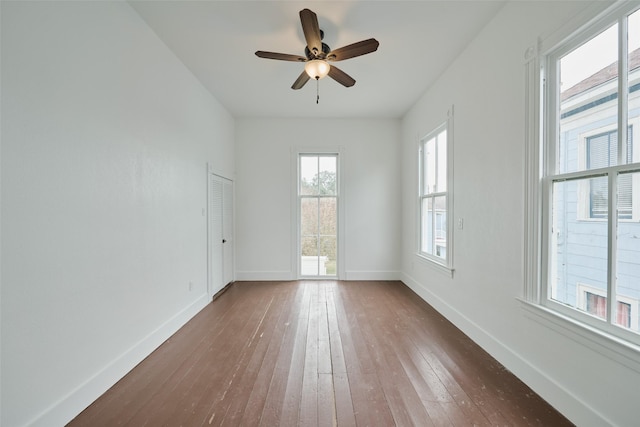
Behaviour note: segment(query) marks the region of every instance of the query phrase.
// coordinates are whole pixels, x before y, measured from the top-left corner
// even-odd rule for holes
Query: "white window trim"
[[[419,260],[441,272],[452,277],[454,272],[453,264],[454,244],[454,227],[453,202],[454,198],[453,191],[454,164],[453,153],[454,127],[454,106],[452,105],[447,112],[447,117],[445,121],[423,136],[417,138],[418,165],[417,163],[418,177],[417,216],[416,257]],[[445,128],[447,132],[447,191],[445,192],[447,199],[447,219],[446,251],[447,255],[445,260],[436,256],[423,252],[421,246],[422,225],[421,223],[422,183],[423,179],[422,174],[422,148],[423,142],[438,134]]]
[[[541,231],[551,217],[550,212],[546,215],[542,215],[543,200],[548,200],[550,196],[549,191],[543,191],[543,166],[553,160],[553,155],[542,150],[542,139],[546,130],[543,121],[545,106],[554,105],[555,100],[545,97],[544,82],[547,77],[542,58],[566,41],[570,37],[577,37],[577,29],[585,37],[596,34],[610,16],[635,9],[638,4],[619,2],[612,6],[596,2],[591,4],[555,33],[539,39],[526,50],[524,56],[525,78],[525,143],[523,172],[525,185],[524,216],[525,225],[524,234],[525,246],[523,252],[523,292],[521,300],[523,311],[527,317],[640,373],[640,345],[637,341],[637,334],[620,329],[617,334],[613,334],[605,328],[593,327],[580,316],[577,310],[564,307],[543,304],[542,285],[541,277],[548,277],[541,259],[547,256],[547,242]],[[563,308],[570,312],[565,314]]]

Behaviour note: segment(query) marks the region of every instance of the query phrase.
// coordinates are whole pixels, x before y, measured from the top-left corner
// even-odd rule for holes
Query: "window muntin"
[[[544,305],[612,333],[640,343],[639,336],[626,331],[638,332],[638,317],[637,302],[640,297],[640,238],[640,213],[639,209],[640,159],[635,143],[640,114],[640,12],[615,16],[599,31],[583,32],[548,55],[545,68],[547,101],[545,115],[547,133],[545,138],[542,192],[549,196],[542,199],[543,251],[541,297]],[[582,288],[585,282],[590,284],[589,296]]]
[[[429,134],[420,141],[420,213],[420,244],[419,253],[442,263],[447,263],[447,254],[448,232],[447,228],[448,208],[448,197],[447,190],[448,168],[447,151],[448,147],[447,132],[447,122]]]

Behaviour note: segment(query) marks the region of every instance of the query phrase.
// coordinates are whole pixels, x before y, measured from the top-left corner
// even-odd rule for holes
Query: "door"
[[[337,154],[299,154],[298,165],[298,188],[299,236],[298,269],[300,277],[338,277],[338,158]]]
[[[210,174],[209,231],[209,251],[210,255],[209,266],[209,296],[212,297],[229,283],[233,281],[234,275],[233,212],[233,182],[229,180],[216,175]]]

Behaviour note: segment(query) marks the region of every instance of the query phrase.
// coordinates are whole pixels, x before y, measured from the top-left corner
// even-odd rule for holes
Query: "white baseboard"
[[[385,281],[400,280],[401,278],[401,273],[397,271],[346,271],[344,280],[360,280],[364,281],[369,280],[381,280]]]
[[[296,280],[295,274],[290,271],[238,271],[236,274],[236,281],[283,281]],[[343,280],[400,280],[401,274],[397,271],[346,271]]]
[[[176,314],[120,356],[115,359],[83,384],[33,419],[26,425],[36,427],[61,426],[68,423],[112,386],[185,324],[207,305],[209,301],[207,295],[204,294],[194,302]]]
[[[294,274],[290,271],[237,271],[235,274],[235,281],[285,281],[294,280]]]
[[[581,426],[595,426],[612,425],[610,421],[573,394],[545,373],[529,363],[524,357],[516,353],[470,319],[429,290],[426,286],[418,282],[406,273],[401,273],[401,280],[417,294],[468,336],[521,380],[574,423]]]

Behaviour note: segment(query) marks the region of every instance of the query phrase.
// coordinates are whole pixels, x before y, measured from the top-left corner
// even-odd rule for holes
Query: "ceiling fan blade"
[[[303,71],[297,79],[293,84],[291,88],[295,90],[301,89],[307,82],[310,78],[306,71]]]
[[[255,55],[261,58],[289,61],[300,62],[305,62],[307,59],[301,56],[297,55],[279,53],[271,52],[259,51],[255,51]]]
[[[375,38],[371,38],[333,50],[327,54],[327,60],[334,61],[339,61],[363,55],[376,51],[380,43]]]
[[[328,76],[344,86],[349,87],[353,86],[357,82],[353,78],[341,70],[331,64],[329,71]]]
[[[309,51],[315,55],[322,52],[321,35],[316,13],[308,9],[304,9],[299,12],[302,27]]]

